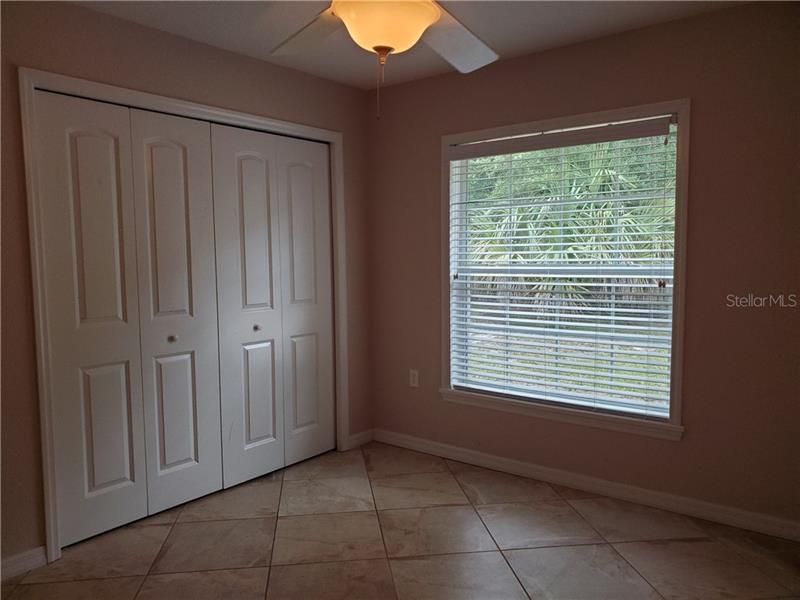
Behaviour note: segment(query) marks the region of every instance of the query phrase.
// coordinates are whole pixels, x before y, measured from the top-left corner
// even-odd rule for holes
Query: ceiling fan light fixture
[[[441,14],[440,10],[432,0],[333,0],[331,7],[334,14],[343,21],[353,41],[365,50],[376,53],[384,59],[388,52],[395,54],[406,51],[416,44],[426,29],[437,21]]]

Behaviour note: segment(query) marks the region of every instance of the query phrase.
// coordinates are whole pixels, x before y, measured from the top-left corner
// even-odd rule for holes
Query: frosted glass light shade
[[[342,19],[352,39],[361,47],[372,52],[376,52],[375,48],[390,48],[393,54],[403,52],[411,48],[416,43],[427,28],[440,18],[440,9],[430,0],[333,0],[332,5],[333,13]]]

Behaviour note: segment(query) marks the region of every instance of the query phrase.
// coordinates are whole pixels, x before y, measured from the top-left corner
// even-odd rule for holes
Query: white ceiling
[[[318,48],[300,55],[272,56],[270,51],[329,6],[330,1],[180,2],[152,1],[77,2],[88,8],[214,46],[364,89],[375,86],[375,56],[358,48],[351,40],[343,27],[322,42]],[[729,6],[731,2],[689,1],[676,2],[654,1],[609,2],[605,1],[462,1],[444,0],[441,5],[500,55],[500,60],[684,17]],[[454,70],[426,44],[419,44],[410,51],[390,58],[386,73],[386,85],[417,79]]]

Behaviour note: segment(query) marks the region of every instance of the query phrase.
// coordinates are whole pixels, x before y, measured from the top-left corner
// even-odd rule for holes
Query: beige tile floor
[[[63,559],[3,585],[3,596],[16,600],[224,600],[541,600],[684,600],[800,598],[800,544],[443,459],[374,442],[362,448],[344,453],[332,452],[240,486],[198,500],[64,549]]]

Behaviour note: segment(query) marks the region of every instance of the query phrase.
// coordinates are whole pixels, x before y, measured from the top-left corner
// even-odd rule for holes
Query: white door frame
[[[336,436],[338,450],[350,448],[349,412],[348,353],[345,201],[342,132],[333,131],[189,102],[28,68],[20,67],[19,80],[34,296],[38,376],[38,387],[42,444],[47,559],[50,563],[62,556],[58,528],[52,413],[49,373],[48,323],[45,309],[47,296],[41,248],[42,234],[40,223],[41,204],[35,160],[35,90],[55,92],[137,108],[155,111],[326,143],[330,146],[331,202],[333,254],[334,328]]]

